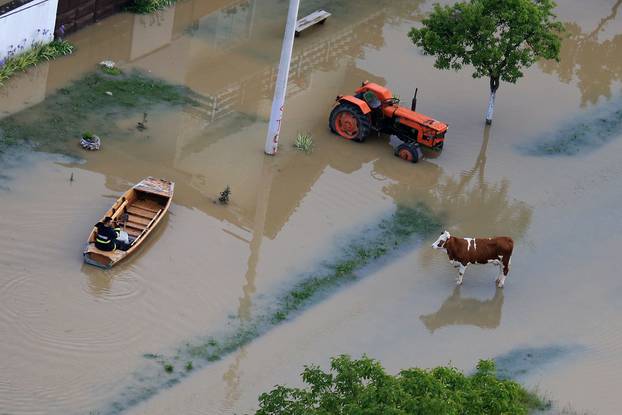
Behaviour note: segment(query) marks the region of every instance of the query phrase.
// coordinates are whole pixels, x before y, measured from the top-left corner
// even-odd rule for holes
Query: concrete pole
[[[295,30],[299,5],[300,0],[290,0],[288,13],[281,53],[276,83],[265,147],[265,153],[269,155],[276,154],[278,147],[278,141],[282,118],[291,57],[294,40]]]

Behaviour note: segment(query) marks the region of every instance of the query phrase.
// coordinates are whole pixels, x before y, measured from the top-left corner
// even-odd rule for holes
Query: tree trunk
[[[487,113],[486,114],[486,125],[490,125],[492,122],[496,92],[499,86],[499,78],[494,77],[490,77],[490,95]]]

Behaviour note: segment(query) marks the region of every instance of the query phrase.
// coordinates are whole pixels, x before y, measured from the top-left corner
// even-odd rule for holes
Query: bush
[[[71,44],[63,40],[58,39],[46,44],[38,43],[33,43],[30,49],[15,55],[16,50],[9,51],[9,57],[4,60],[0,60],[0,87],[7,80],[16,73],[26,71],[29,67],[34,66],[42,62],[51,60],[61,56],[72,54],[74,48]],[[20,50],[25,49],[20,44]]]
[[[316,366],[306,366],[301,377],[308,387],[303,389],[277,385],[271,392],[262,394],[259,398],[260,407],[255,415],[336,414],[418,414],[422,415],[495,414],[526,414],[531,410],[548,408],[548,404],[516,382],[509,380],[501,380],[496,377],[495,363],[489,359],[480,361],[474,374],[467,376],[450,366],[427,370],[415,368],[403,370],[396,376],[388,375],[378,361],[365,357],[353,361],[347,354],[331,359],[331,369],[328,374]]]
[[[134,0],[127,8],[128,11],[133,13],[140,14],[149,14],[157,11],[162,10],[174,4],[177,0]]]
[[[313,140],[310,134],[301,134],[299,133],[295,141],[294,146],[297,150],[302,151],[308,154],[312,152],[313,148]]]

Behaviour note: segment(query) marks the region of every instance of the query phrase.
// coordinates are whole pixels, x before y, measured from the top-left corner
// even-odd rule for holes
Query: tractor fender
[[[365,101],[360,99],[353,96],[343,96],[338,99],[339,102],[345,102],[343,101],[349,102],[358,107],[364,115],[368,115],[371,111],[370,107],[368,105]]]

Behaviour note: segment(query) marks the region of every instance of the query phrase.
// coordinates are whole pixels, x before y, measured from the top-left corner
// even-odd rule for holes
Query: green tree
[[[425,55],[435,55],[435,68],[460,70],[465,64],[474,67],[473,78],[489,77],[490,82],[490,97],[485,123],[490,124],[492,120],[496,92],[501,81],[516,83],[523,75],[523,69],[529,67],[539,59],[559,59],[560,43],[560,35],[563,30],[563,26],[552,12],[556,5],[552,0],[471,0],[467,2],[459,2],[451,6],[442,6],[435,4],[433,12],[422,21],[424,27],[411,29],[409,36],[416,45],[422,48]]]
[[[439,367],[429,370],[415,368],[404,370],[395,376],[387,374],[381,364],[365,356],[358,360],[353,360],[348,356],[342,355],[331,360],[331,371],[327,373],[316,366],[306,366],[301,376],[308,387],[303,389],[277,386],[270,392],[262,394],[259,399],[260,407],[255,415],[318,415],[341,414],[373,415],[380,414],[394,415],[411,414],[429,415],[488,414],[502,414],[515,415],[526,414],[533,409],[545,409],[547,405],[516,382],[497,379],[494,361],[485,360],[480,361],[474,374],[466,376],[453,367]]]

